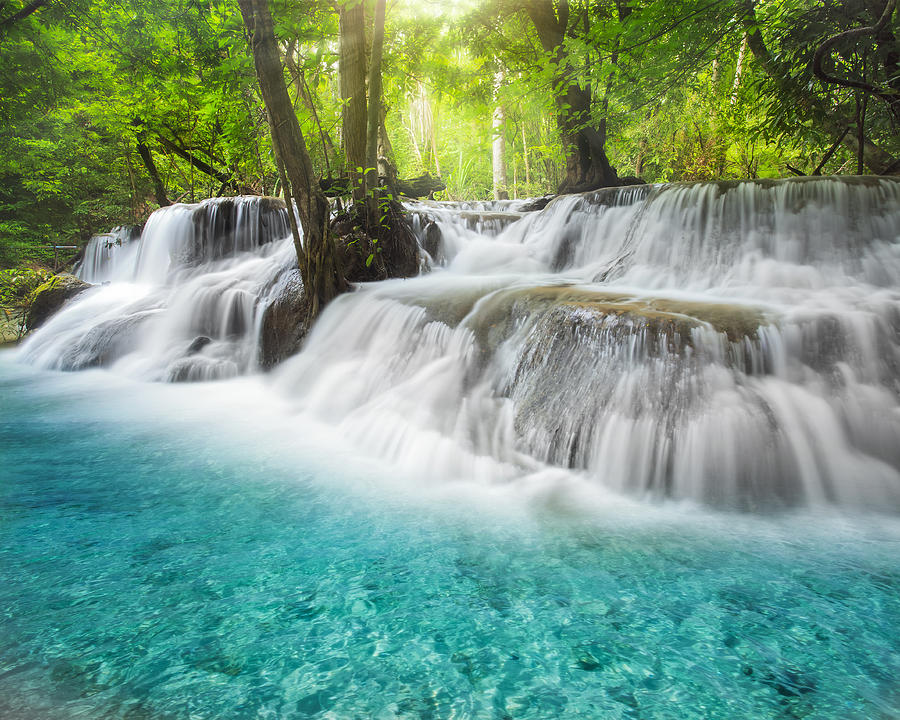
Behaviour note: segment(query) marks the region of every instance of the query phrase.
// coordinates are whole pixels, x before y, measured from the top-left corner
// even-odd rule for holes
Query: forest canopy
[[[379,170],[411,179],[425,174],[443,180],[438,199],[524,197],[619,183],[766,177],[807,174],[895,174],[900,172],[900,54],[897,0],[605,0],[472,0],[456,3],[398,0],[386,4],[380,72]],[[56,244],[79,244],[117,224],[141,223],[156,206],[226,194],[278,194],[283,191],[249,38],[236,0],[0,0],[0,267],[49,262]],[[315,171],[326,187],[365,169],[347,159],[347,88],[342,88],[341,47],[348,44],[347,17],[359,12],[363,59],[372,51],[375,0],[270,1],[284,80]]]

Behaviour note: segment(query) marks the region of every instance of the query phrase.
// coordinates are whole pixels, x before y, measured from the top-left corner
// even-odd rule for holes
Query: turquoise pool
[[[252,379],[187,387],[130,383],[96,371],[76,375],[40,372],[14,364],[0,352],[0,718],[56,718],[893,718],[900,714],[900,522],[888,516],[795,514],[762,517],[708,512],[685,504],[655,505],[578,494],[577,478],[547,487],[436,487],[425,478],[400,477],[266,399],[263,380]]]

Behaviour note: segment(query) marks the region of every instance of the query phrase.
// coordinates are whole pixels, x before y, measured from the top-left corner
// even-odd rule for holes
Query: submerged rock
[[[133,311],[123,316],[101,322],[87,330],[78,340],[67,347],[57,360],[57,368],[64,370],[78,370],[94,367],[108,366],[131,351],[135,346],[142,326],[159,312],[157,308]]]
[[[425,227],[424,249],[431,257],[434,262],[438,264],[444,264],[446,259],[442,251],[442,234],[439,226],[435,221],[429,220]]]
[[[28,329],[32,330],[43,324],[48,318],[62,307],[66,301],[92,287],[89,283],[83,281],[73,275],[67,274],[60,274],[55,276],[35,289],[30,299],[26,323]]]

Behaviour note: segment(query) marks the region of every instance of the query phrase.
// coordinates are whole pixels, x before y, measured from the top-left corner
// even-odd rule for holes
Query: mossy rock
[[[93,286],[70,274],[60,274],[54,276],[34,290],[28,300],[29,308],[26,320],[26,325],[29,331],[39,327],[52,315],[56,312],[70,299]]]
[[[735,304],[681,300],[657,297],[640,297],[625,293],[597,290],[569,285],[558,285],[510,289],[498,292],[483,304],[476,315],[468,320],[482,347],[493,348],[503,341],[523,319],[530,316],[552,314],[559,332],[569,325],[585,326],[598,325],[617,317],[635,330],[644,329],[661,338],[666,338],[669,351],[679,351],[692,342],[692,331],[696,328],[708,328],[725,335],[730,342],[738,342],[744,339],[756,340],[759,328],[772,322],[761,309]]]
[[[22,307],[0,307],[0,346],[4,345],[15,344],[21,338],[22,334],[25,311]]]

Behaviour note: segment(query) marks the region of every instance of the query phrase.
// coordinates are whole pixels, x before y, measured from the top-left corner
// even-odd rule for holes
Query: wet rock
[[[259,347],[259,363],[262,368],[269,369],[297,352],[309,329],[308,304],[299,270],[295,268],[287,270],[280,275],[268,293],[268,303],[263,313]]]
[[[151,309],[137,312],[102,322],[91,328],[74,343],[67,347],[58,360],[58,368],[65,370],[78,370],[94,367],[107,366],[133,350],[137,343],[137,331],[142,324],[156,314],[156,310]]]
[[[436,264],[443,264],[445,261],[442,251],[442,236],[440,228],[435,221],[429,221],[425,228],[425,232],[424,249],[431,257]]]
[[[60,274],[55,276],[35,289],[29,300],[30,305],[26,320],[27,329],[32,330],[41,325],[70,299],[90,288],[91,285],[70,274]]]
[[[771,322],[760,309],[743,305],[681,300],[656,297],[640,297],[622,293],[595,290],[568,285],[518,288],[499,292],[486,301],[472,321],[472,328],[481,343],[488,348],[494,347],[526,318],[541,316],[550,317],[546,329],[552,335],[568,330],[620,327],[623,334],[633,335],[640,331],[662,349],[677,353],[693,343],[692,330],[706,327],[724,335],[731,342],[757,338],[758,328]]]
[[[170,383],[203,382],[230,378],[238,375],[238,367],[233,361],[197,356],[179,359],[170,364],[166,373],[165,380]]]
[[[202,336],[202,335],[195,338],[188,347],[186,351],[186,355],[190,356],[198,353],[212,341],[208,336]]]
[[[382,249],[365,233],[356,229],[351,232],[336,238],[335,242],[340,264],[344,276],[350,283],[372,282],[384,279],[388,277],[384,262],[382,258]]]
[[[626,186],[645,185],[648,183],[641,178],[636,176],[623,176],[618,178],[618,182],[619,186]]]
[[[345,213],[334,219],[332,226],[339,262],[345,279],[351,283],[378,281],[390,278],[403,278],[417,275],[420,267],[419,246],[405,210],[396,201],[389,201],[382,205],[380,224],[376,227],[365,227],[358,217]]]
[[[549,196],[539,197],[534,199],[520,208],[521,212],[532,212],[542,210],[554,199],[555,195],[547,195]]]

